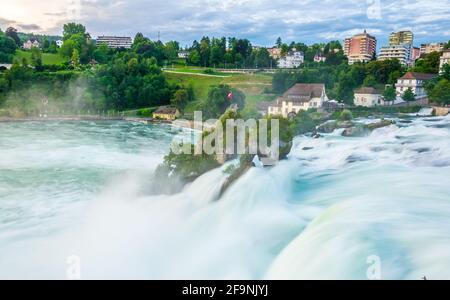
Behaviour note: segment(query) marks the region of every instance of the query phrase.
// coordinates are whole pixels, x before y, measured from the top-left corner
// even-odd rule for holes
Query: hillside
[[[63,64],[65,60],[58,54],[44,53],[42,53],[42,58],[44,66],[45,65],[59,65]],[[29,63],[31,59],[31,52],[29,51],[17,50],[15,56],[14,55],[14,60],[22,61],[23,58],[26,58]]]
[[[216,76],[207,76],[201,73],[195,74],[183,70],[177,73],[165,72],[165,76],[170,83],[177,83],[192,87],[194,92],[195,101],[189,104],[186,109],[187,113],[195,111],[200,103],[207,98],[209,87],[213,85],[226,84],[243,91],[246,96],[247,106],[245,111],[249,111],[255,109],[257,104],[262,101],[270,101],[274,100],[276,96],[271,94],[266,94],[264,93],[272,90],[272,75],[264,74],[226,74],[222,73]]]

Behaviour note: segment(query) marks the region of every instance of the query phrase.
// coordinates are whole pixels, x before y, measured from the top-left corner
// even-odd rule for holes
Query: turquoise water
[[[370,256],[380,259],[380,274],[383,279],[450,278],[450,129],[450,117],[429,119],[416,119],[411,123],[403,123],[374,131],[371,136],[363,138],[342,138],[337,131],[320,139],[297,137],[289,159],[270,169],[253,169],[244,176],[218,201],[214,201],[226,176],[220,169],[207,173],[176,195],[150,196],[148,190],[154,169],[161,162],[172,140],[181,133],[166,126],[150,126],[122,122],[0,123],[0,278],[67,278],[68,257],[79,256],[82,279],[280,279],[366,279]]]

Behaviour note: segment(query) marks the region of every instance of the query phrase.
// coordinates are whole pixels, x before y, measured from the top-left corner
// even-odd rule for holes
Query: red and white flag
[[[234,93],[230,92],[227,97],[229,98],[227,99],[231,101],[232,100],[233,100],[234,95],[232,94]]]

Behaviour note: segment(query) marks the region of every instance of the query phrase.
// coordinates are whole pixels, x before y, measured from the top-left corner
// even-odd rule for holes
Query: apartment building
[[[382,47],[380,53],[378,57],[378,61],[379,60],[398,59],[399,60],[401,64],[405,66],[410,65],[411,61],[411,49],[412,49],[411,45],[407,44],[403,44],[401,45],[393,45],[386,47]]]
[[[350,38],[345,39],[344,48],[344,53],[348,58],[350,64],[357,62],[368,62],[373,58],[376,53],[377,41],[375,37],[368,34],[365,30],[364,33],[358,34]]]
[[[421,55],[425,54],[429,54],[433,52],[440,52],[444,50],[445,43],[429,43],[427,44],[422,44],[421,46],[420,53]]]
[[[106,36],[99,36],[97,39],[97,44],[101,44],[103,43],[105,44],[110,48],[116,49],[119,48],[131,49],[132,45],[133,42],[131,37],[126,37]]]
[[[413,45],[414,39],[414,35],[412,31],[401,31],[397,32],[392,32],[390,35],[389,40],[389,44],[390,46],[401,45],[406,44]]]

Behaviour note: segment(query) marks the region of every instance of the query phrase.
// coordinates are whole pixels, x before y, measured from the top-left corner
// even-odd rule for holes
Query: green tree
[[[72,65],[76,68],[78,68],[80,64],[80,57],[78,49],[74,49],[71,57],[71,61]]]
[[[450,103],[450,80],[445,79],[441,79],[429,93],[429,98],[431,102],[436,103],[440,105],[449,105]]]
[[[208,97],[205,102],[203,110],[205,117],[210,118],[216,118],[220,116],[233,104],[237,104],[240,109],[243,109],[245,105],[245,94],[238,90],[234,89],[227,85],[220,85],[211,87],[208,92]]]
[[[172,99],[171,100],[171,105],[172,105],[177,108],[181,111],[184,109],[188,102],[189,102],[190,98],[189,92],[185,89],[180,89],[176,91]]]
[[[363,84],[366,87],[375,87],[377,85],[377,81],[375,77],[371,75],[370,75],[366,77]]]
[[[421,57],[416,63],[412,71],[417,72],[426,73],[430,73],[435,74],[439,73],[440,59],[441,54],[438,52],[432,52]]]
[[[67,23],[69,24],[64,24],[63,29],[63,40],[66,41],[70,39],[73,35],[80,34],[84,36],[86,35],[86,29],[84,25],[75,23]]]
[[[168,60],[173,60],[177,58],[178,54],[178,52],[180,49],[179,43],[176,41],[170,41],[165,44],[165,55]]]
[[[199,52],[197,50],[193,50],[189,55],[189,57],[188,59],[191,64],[195,65],[199,65],[201,58]]]
[[[32,48],[31,53],[31,65],[38,71],[42,71],[43,64],[41,51],[37,48]]]
[[[5,35],[11,38],[15,43],[17,47],[21,47],[22,45],[21,41],[18,35],[17,29],[13,28],[14,27],[10,27],[5,31]]]
[[[351,121],[353,119],[353,115],[351,111],[349,110],[343,110],[340,115],[339,119],[342,121]]]
[[[391,86],[390,86],[386,88],[383,93],[384,100],[390,102],[395,100],[396,98],[396,90]]]
[[[410,88],[408,88],[404,93],[402,96],[402,99],[407,102],[410,102],[415,100],[415,95],[412,89]]]
[[[281,48],[282,44],[283,44],[282,41],[281,37],[278,37],[276,41],[276,44],[277,48]]]

